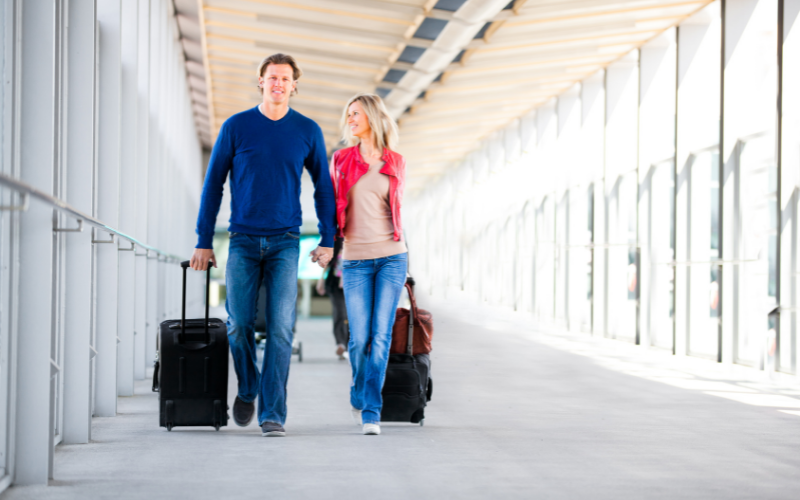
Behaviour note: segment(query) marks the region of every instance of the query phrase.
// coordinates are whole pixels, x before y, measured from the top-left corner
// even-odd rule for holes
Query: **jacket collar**
[[[396,171],[395,158],[391,151],[387,148],[384,148],[381,158],[384,163],[384,165],[379,172],[393,176],[397,175]],[[354,157],[357,163],[368,168],[368,164],[365,162],[361,153],[359,145],[351,146],[351,153]]]

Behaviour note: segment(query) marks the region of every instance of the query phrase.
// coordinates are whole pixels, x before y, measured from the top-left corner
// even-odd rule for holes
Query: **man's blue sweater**
[[[229,173],[231,181],[231,215],[229,231],[251,235],[268,236],[298,231],[303,222],[300,199],[302,170],[304,166],[308,169],[315,186],[315,204],[321,238],[320,246],[332,248],[336,227],[336,211],[334,193],[328,169],[325,144],[321,129],[314,121],[291,109],[283,118],[273,121],[262,114],[257,107],[234,115],[224,122],[212,151],[204,185],[197,224],[198,241],[197,248],[212,248],[215,224],[223,193],[223,186]]]

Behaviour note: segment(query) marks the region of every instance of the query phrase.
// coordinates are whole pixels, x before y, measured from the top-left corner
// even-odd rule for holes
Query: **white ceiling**
[[[408,190],[422,186],[475,149],[481,139],[626,54],[708,4],[712,0],[526,0],[398,0],[175,0],[200,137],[209,148],[222,122],[232,114],[256,105],[261,99],[256,87],[258,63],[266,56],[280,51],[295,56],[304,73],[298,84],[299,93],[291,101],[292,107],[320,123],[330,150],[339,142],[339,120],[346,101],[357,92],[379,92],[400,124],[400,151],[408,160]]]

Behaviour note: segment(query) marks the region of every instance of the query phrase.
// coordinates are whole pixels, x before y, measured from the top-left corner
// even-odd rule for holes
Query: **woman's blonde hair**
[[[399,141],[397,126],[395,122],[389,114],[382,100],[379,95],[368,93],[360,93],[351,98],[345,106],[341,121],[342,133],[342,139],[346,144],[353,146],[360,143],[360,139],[352,135],[351,131],[347,124],[348,112],[351,105],[355,102],[359,102],[366,114],[372,133],[373,139],[380,152],[385,148],[394,151]]]

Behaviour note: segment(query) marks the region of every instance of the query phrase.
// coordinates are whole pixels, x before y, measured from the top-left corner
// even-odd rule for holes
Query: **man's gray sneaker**
[[[245,427],[251,423],[255,412],[255,405],[253,401],[248,403],[243,401],[237,396],[233,406],[233,420],[238,426]]]
[[[285,436],[285,430],[280,424],[273,422],[264,422],[261,426],[262,432],[262,436],[267,437],[280,437]]]

